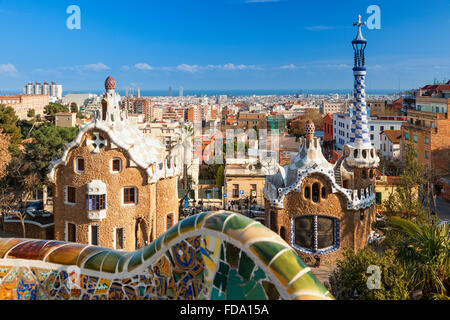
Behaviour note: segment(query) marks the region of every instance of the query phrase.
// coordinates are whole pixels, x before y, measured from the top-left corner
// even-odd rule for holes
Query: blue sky
[[[165,90],[171,85],[175,92],[180,85],[187,89],[349,89],[353,86],[351,40],[356,36],[356,30],[352,25],[360,12],[364,21],[371,15],[366,12],[368,5],[378,5],[381,10],[381,30],[371,30],[364,28],[363,32],[369,43],[366,51],[368,68],[367,89],[399,89],[408,89],[431,83],[434,77],[442,79],[450,77],[450,2],[446,0],[420,1],[364,1],[238,0],[181,0],[125,1],[111,0],[79,1],[49,0],[32,1],[0,0],[0,31],[2,42],[0,53],[0,90],[21,90],[27,81],[55,81],[64,85],[64,90],[97,90],[102,88],[104,80],[108,75],[114,76],[120,90],[126,87],[139,87],[144,90]],[[66,27],[67,7],[74,4],[81,8],[81,30],[70,30]]]

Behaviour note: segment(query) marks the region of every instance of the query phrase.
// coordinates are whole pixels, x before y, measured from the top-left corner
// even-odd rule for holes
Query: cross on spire
[[[365,25],[366,25],[366,23],[365,21],[361,21],[361,16],[359,13],[358,17],[358,21],[353,23],[353,26],[357,26],[358,28],[358,32],[357,36],[355,40],[365,40],[363,36],[362,37],[361,27]]]

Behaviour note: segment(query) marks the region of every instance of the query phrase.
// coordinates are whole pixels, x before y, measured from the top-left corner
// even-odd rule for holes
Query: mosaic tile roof
[[[181,221],[148,246],[134,252],[127,252],[67,242],[23,239],[0,239],[0,299],[102,299],[106,300],[141,299],[208,299],[245,300],[286,299],[291,300],[334,299],[289,245],[276,234],[258,222],[238,214],[221,211],[199,214]]]

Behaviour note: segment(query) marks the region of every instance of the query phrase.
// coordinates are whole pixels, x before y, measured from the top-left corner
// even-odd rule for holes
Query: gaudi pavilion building
[[[127,111],[119,108],[120,96],[115,91],[115,79],[108,77],[105,83],[106,93],[102,103],[102,110],[96,111],[93,121],[81,128],[75,140],[68,144],[62,158],[52,163],[50,167],[49,179],[54,185],[54,207],[55,239],[128,251],[132,251],[149,243],[164,233],[178,221],[177,177],[181,171],[180,159],[166,152],[165,148],[159,141],[144,135],[135,125],[128,121]]]
[[[352,42],[355,54],[353,73],[355,79],[353,113],[350,143],[344,146],[343,155],[333,166],[323,156],[319,138],[314,137],[314,124],[309,120],[305,125],[307,134],[301,141],[299,153],[289,166],[280,167],[277,174],[267,177],[264,191],[266,214],[266,225],[276,232],[295,249],[301,258],[310,263],[315,261],[315,256],[319,256],[322,262],[329,262],[341,256],[344,247],[357,250],[367,246],[372,224],[376,218],[375,194],[374,190],[375,178],[375,171],[379,161],[376,151],[370,142],[365,94],[365,77],[366,73],[364,52],[367,42],[363,37],[361,31],[362,23],[359,16],[358,22],[353,25],[359,26],[357,36]]]

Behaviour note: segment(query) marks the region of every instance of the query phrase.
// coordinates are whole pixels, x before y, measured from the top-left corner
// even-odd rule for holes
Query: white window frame
[[[99,246],[100,240],[99,234],[100,232],[100,226],[97,224],[89,224],[88,227],[88,241],[89,245]],[[94,227],[94,226],[98,228],[97,237],[98,237],[97,242],[99,243],[95,244],[92,244],[92,227]]]
[[[64,187],[64,204],[70,206],[75,206],[76,204],[76,200],[78,199],[75,199],[75,203],[74,201],[73,203],[68,201],[68,187],[70,187],[75,188],[76,191],[76,187],[70,186],[69,185]],[[76,196],[74,197],[76,198]]]
[[[164,228],[166,233],[168,230],[167,221],[167,217],[168,215],[172,215],[173,223],[171,227],[175,226],[176,225],[175,220],[175,214],[173,211],[166,213],[164,217],[165,218],[164,221]]]
[[[112,239],[113,247],[115,250],[124,251],[126,246],[125,245],[126,235],[125,228],[123,227],[113,227],[113,235]],[[118,229],[122,229],[123,231],[123,247],[125,248],[121,249],[117,248],[116,237],[117,228]]]
[[[75,160],[75,167],[74,165],[75,171],[76,173],[80,174],[84,173],[85,170],[79,170],[78,165],[78,160],[81,159],[84,161],[84,166],[86,169],[86,162],[84,158],[82,157],[76,157]]]
[[[129,186],[131,187],[123,187],[121,190],[121,202],[122,206],[136,206],[138,203],[138,188],[133,186]],[[124,189],[128,188],[126,189],[133,188],[135,189],[135,199],[134,203],[124,203]]]
[[[64,236],[65,242],[69,242],[68,237],[68,225],[69,223],[75,225],[75,241],[77,237],[77,227],[76,229],[77,224],[72,221],[65,221],[64,230]]]
[[[115,157],[110,160],[110,172],[113,174],[118,174],[122,172],[123,165],[122,164],[123,162],[121,158]],[[113,168],[113,161],[115,160],[119,160],[120,162],[120,167],[119,171],[114,171]]]

